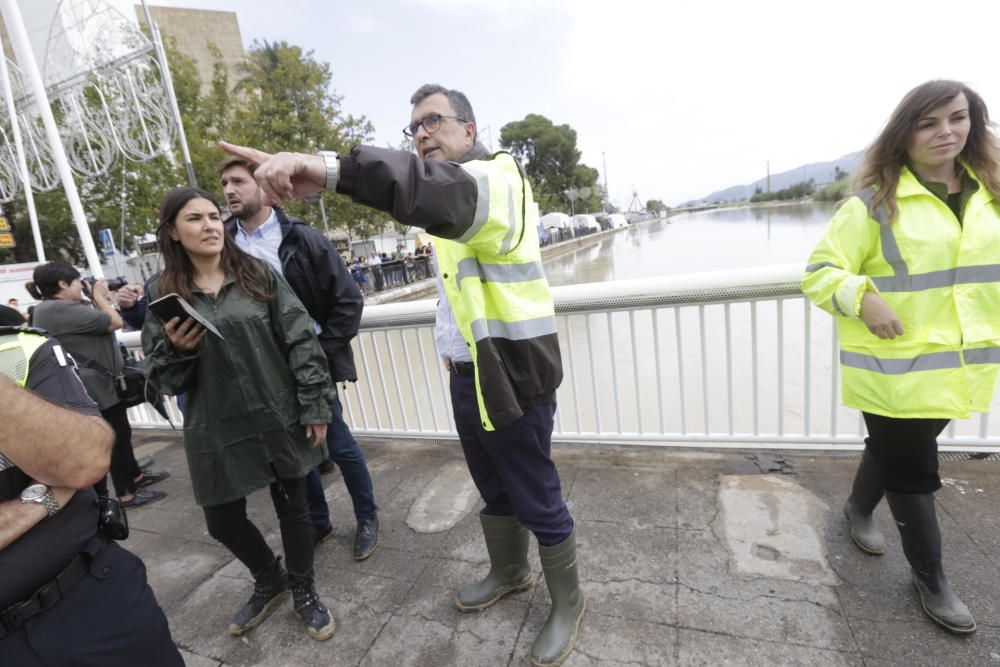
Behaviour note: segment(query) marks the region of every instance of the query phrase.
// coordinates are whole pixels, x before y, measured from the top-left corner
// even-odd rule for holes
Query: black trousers
[[[90,566],[88,573],[52,608],[28,620],[22,628],[0,640],[0,664],[21,667],[51,667],[69,665],[76,667],[104,667],[122,665],[140,665],[151,667],[183,667],[184,663],[171,638],[167,621],[146,579],[146,570],[141,560],[116,544],[111,542],[102,544]]]
[[[885,490],[900,493],[933,493],[941,488],[939,470],[937,438],[951,420],[945,419],[894,418],[862,412],[869,435],[865,442],[868,449],[879,463]]]
[[[483,514],[498,516],[516,515],[522,524],[535,535],[540,545],[551,546],[561,543],[572,534],[574,523],[562,496],[559,473],[551,457],[551,437],[556,406],[552,403],[523,408],[524,415],[513,423],[490,432],[482,428],[474,377],[454,371],[450,375],[450,386],[455,422],[469,471],[485,503]]]
[[[313,532],[306,496],[306,482],[305,477],[291,480],[280,480],[270,485],[271,498],[278,517],[288,572],[293,583],[313,578]],[[274,562],[275,556],[258,529],[247,517],[245,497],[229,503],[203,508],[209,533],[226,547],[257,577]]]
[[[142,473],[135,458],[131,439],[132,431],[127,415],[127,409],[124,404],[120,403],[116,405],[101,411],[102,416],[114,430],[115,440],[111,456],[110,470],[117,497],[134,494],[137,487],[135,480]],[[99,495],[107,495],[106,479],[95,484],[95,489]]]

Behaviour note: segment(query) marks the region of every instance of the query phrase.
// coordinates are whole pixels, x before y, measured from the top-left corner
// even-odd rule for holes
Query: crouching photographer
[[[53,336],[74,359],[79,367],[79,373],[88,393],[97,403],[104,418],[112,427],[116,435],[110,469],[116,493],[126,508],[149,504],[165,497],[166,493],[145,488],[168,477],[168,472],[142,472],[134,456],[126,405],[119,393],[118,385],[124,366],[114,332],[123,326],[122,318],[114,307],[106,281],[97,281],[88,286],[90,304],[84,302],[84,284],[78,271],[66,262],[50,262],[34,268],[33,281],[25,284],[29,294],[42,301],[34,310],[32,324]],[[107,496],[106,484],[103,480],[97,483],[98,494]]]
[[[184,664],[171,639],[167,622],[147,582],[144,565],[137,557],[109,540],[107,533],[122,536],[123,518],[114,518],[114,502],[102,509],[91,486],[107,472],[115,436],[84,389],[71,360],[57,342],[38,331],[0,324],[0,418],[5,436],[0,441],[0,573],[0,663],[24,667],[74,665],[145,665],[179,667]]]

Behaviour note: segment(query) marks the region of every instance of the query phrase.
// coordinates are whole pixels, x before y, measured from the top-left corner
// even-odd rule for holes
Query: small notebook
[[[188,303],[176,293],[171,293],[149,303],[148,307],[164,324],[175,317],[179,317],[182,324],[189,317],[202,326],[221,340],[225,340],[216,327],[199,313]]]

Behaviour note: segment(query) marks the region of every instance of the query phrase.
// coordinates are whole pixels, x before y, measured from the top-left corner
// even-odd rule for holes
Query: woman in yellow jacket
[[[959,82],[937,80],[922,84],[905,95],[880,134],[868,149],[856,174],[854,194],[842,204],[810,258],[802,284],[813,303],[837,317],[844,403],[862,411],[868,431],[864,453],[845,510],[853,540],[865,553],[884,554],[886,543],[871,515],[884,494],[898,527],[924,611],[938,624],[955,633],[974,633],[976,622],[944,576],[933,495],[940,487],[936,439],[950,420],[989,410],[1000,361],[1000,158],[984,102],[975,92]]]

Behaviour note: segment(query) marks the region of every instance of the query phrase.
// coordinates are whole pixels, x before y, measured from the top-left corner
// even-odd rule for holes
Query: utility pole
[[[605,153],[606,152],[602,151],[602,159],[604,175],[604,184],[605,194],[604,199],[606,204],[609,203],[610,193],[608,183],[606,161]],[[607,210],[607,206],[605,205],[605,210]]]
[[[169,101],[172,114],[178,134],[178,138],[190,187],[197,187],[197,183],[192,160],[190,155],[183,123],[176,98],[168,61],[159,28],[152,19],[146,0],[141,0],[141,4],[161,71],[164,87]]]
[[[769,161],[767,161],[767,188],[766,192],[771,193],[770,172]]]
[[[0,79],[2,79],[3,89],[7,104],[18,163],[18,172],[22,182],[32,234],[36,249],[36,255],[39,262],[45,262],[44,250],[40,230],[24,148],[20,132],[20,125],[15,105],[7,64],[7,60],[4,54],[2,41],[0,41]]]
[[[52,160],[60,176],[75,226],[80,237],[82,248],[93,277],[99,280],[104,278],[100,258],[93,240],[62,139],[52,111],[42,77],[37,65],[24,22],[16,0],[2,0],[1,5],[4,20],[18,63],[28,82],[40,114],[52,154]]]

